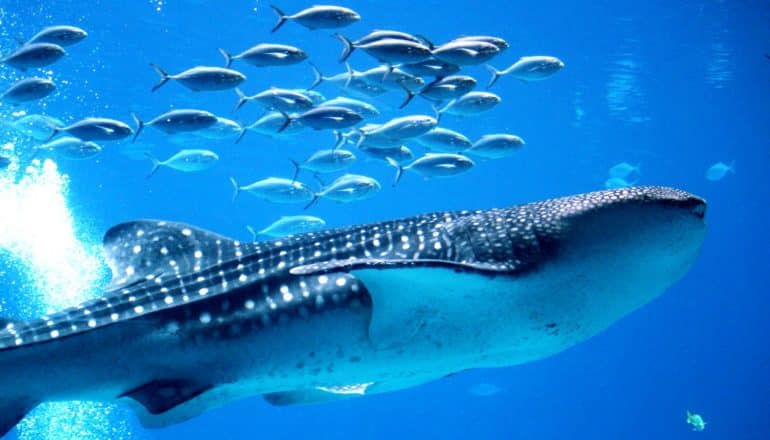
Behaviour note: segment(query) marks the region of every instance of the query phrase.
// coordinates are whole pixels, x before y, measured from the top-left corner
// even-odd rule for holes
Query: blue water
[[[275,408],[256,397],[229,404],[182,424],[158,430],[143,430],[128,410],[118,410],[106,418],[114,430],[78,425],[79,432],[59,431],[52,438],[306,438],[509,438],[534,439],[769,438],[770,378],[769,272],[770,132],[770,9],[764,1],[600,2],[545,0],[538,2],[402,1],[348,1],[343,4],[362,14],[362,21],[341,31],[354,38],[376,28],[421,33],[440,43],[462,34],[490,34],[505,38],[512,47],[491,63],[502,69],[524,55],[555,55],[567,66],[545,82],[523,83],[505,76],[492,89],[504,99],[496,109],[476,118],[446,117],[441,123],[474,139],[489,132],[511,132],[524,138],[526,146],[510,158],[480,162],[468,175],[428,182],[411,173],[394,189],[389,186],[395,170],[379,162],[360,162],[352,170],[380,179],[384,190],[370,200],[344,205],[322,200],[311,211],[335,227],[438,210],[499,207],[603,188],[609,166],[622,161],[642,165],[641,183],[680,187],[708,199],[709,233],[701,256],[688,275],[662,296],[590,340],[551,358],[515,367],[468,372],[405,391],[320,405]],[[274,35],[269,32],[276,18],[265,2],[238,0],[74,1],[2,0],[0,53],[15,48],[14,36],[30,36],[46,25],[68,23],[87,29],[89,38],[67,49],[69,55],[45,71],[59,84],[58,92],[39,103],[16,108],[0,106],[2,121],[12,121],[12,112],[45,113],[70,122],[92,114],[130,122],[130,111],[148,119],[171,108],[201,108],[249,124],[261,114],[254,103],[233,116],[234,92],[194,93],[173,82],[150,94],[158,77],[148,65],[151,61],[174,73],[199,64],[223,65],[218,46],[235,53],[260,42],[288,43],[303,48],[327,76],[343,70],[336,60],[342,46],[325,31],[311,31],[290,21]],[[222,157],[216,168],[195,175],[163,169],[148,181],[149,161],[133,161],[120,152],[130,142],[104,143],[105,152],[95,160],[58,163],[60,172],[69,177],[66,193],[78,239],[92,247],[110,225],[136,218],[161,218],[187,222],[244,240],[249,238],[245,225],[265,226],[279,216],[302,213],[302,207],[272,205],[243,195],[233,203],[229,175],[245,183],[269,176],[291,176],[289,157],[300,159],[333,143],[332,134],[307,132],[290,139],[270,139],[250,132],[241,144],[217,140],[179,147],[157,130],[146,129],[139,141],[164,158],[183,148],[211,148]],[[308,64],[262,70],[238,61],[234,66],[249,76],[242,89],[251,94],[271,86],[301,88],[314,80]],[[396,110],[403,96],[394,92],[372,101],[386,112],[381,119],[411,113],[433,114],[424,100],[417,99],[404,111]],[[7,314],[29,310],[26,291],[10,286],[2,299]],[[735,162],[735,172],[716,182],[705,180],[706,169],[717,161]],[[42,438],[35,430],[59,415],[51,410],[9,437]],[[18,152],[35,143],[2,126],[0,145],[11,143]],[[0,269],[4,286],[29,277],[23,266]],[[693,432],[685,422],[686,409],[702,414],[708,424],[703,432]],[[0,66],[0,88],[23,76],[8,66]],[[359,71],[376,65],[365,53],[354,53],[350,61]],[[279,5],[288,13],[312,3],[286,0]],[[485,68],[467,69],[483,86],[489,78]],[[336,89],[324,84],[319,90],[331,99]]]

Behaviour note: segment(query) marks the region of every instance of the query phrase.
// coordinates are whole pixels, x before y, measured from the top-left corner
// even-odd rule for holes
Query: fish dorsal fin
[[[168,273],[179,274],[189,273],[216,264],[221,258],[222,249],[234,244],[232,240],[210,232],[179,223],[149,220],[142,220],[123,223],[113,227],[105,234],[103,245],[104,257],[112,272],[112,279],[107,289],[108,291],[134,284]]]

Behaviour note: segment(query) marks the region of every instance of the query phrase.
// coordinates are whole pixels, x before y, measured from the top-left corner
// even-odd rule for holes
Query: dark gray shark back
[[[37,320],[25,322],[0,321],[5,327],[0,333],[0,351],[46,342],[187,305],[255,285],[276,286],[275,280],[351,270],[366,267],[380,268],[427,265],[452,267],[461,270],[514,275],[533,269],[558,250],[559,239],[569,224],[569,220],[586,212],[627,203],[688,203],[698,199],[685,192],[661,187],[640,187],[597,192],[501,209],[434,213],[390,221],[303,234],[266,242],[243,243],[183,224],[148,220],[124,223],[109,229],[104,238],[105,257],[114,274],[104,296]]]

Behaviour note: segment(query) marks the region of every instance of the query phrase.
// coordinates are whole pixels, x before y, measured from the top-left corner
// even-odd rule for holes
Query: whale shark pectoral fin
[[[155,380],[126,392],[118,397],[129,397],[143,406],[149,414],[156,415],[164,413],[200,395],[214,386],[207,384],[201,384],[194,381],[181,379],[179,380]]]
[[[113,227],[105,234],[103,242],[104,257],[112,272],[112,279],[106,290],[110,291],[130,285],[143,282],[166,273],[187,273],[216,264],[225,251],[232,252],[237,247],[234,241],[210,232],[179,223],[147,220],[122,223]]]
[[[0,437],[4,436],[20,422],[39,402],[25,398],[15,399],[0,398]]]

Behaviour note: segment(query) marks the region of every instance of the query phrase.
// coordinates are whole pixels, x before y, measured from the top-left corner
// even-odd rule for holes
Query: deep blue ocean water
[[[396,188],[389,187],[395,170],[377,161],[360,162],[352,170],[380,179],[384,189],[373,199],[342,205],[323,200],[309,211],[336,227],[439,210],[500,207],[603,188],[608,168],[621,161],[642,165],[639,183],[678,187],[707,198],[709,231],[701,256],[689,273],[662,296],[586,342],[545,360],[508,368],[470,371],[408,390],[327,404],[276,408],[255,397],[218,408],[185,423],[158,430],[143,430],[129,410],[96,408],[87,411],[46,409],[35,413],[10,438],[403,438],[633,439],[673,438],[770,439],[769,248],[770,192],[770,4],[764,1],[596,2],[545,0],[539,2],[393,1],[350,1],[341,4],[359,11],[363,20],[341,31],[354,38],[377,28],[419,33],[441,43],[464,33],[503,36],[512,46],[491,63],[501,69],[525,55],[556,55],[567,67],[546,81],[525,83],[504,76],[492,90],[504,99],[494,110],[474,118],[445,117],[441,123],[474,139],[489,132],[511,132],[524,138],[526,146],[510,158],[479,162],[472,172],[449,179],[425,180],[408,173]],[[265,2],[236,0],[74,1],[0,0],[0,53],[16,48],[15,37],[29,37],[48,24],[74,24],[89,31],[88,39],[67,49],[69,56],[35,74],[51,77],[58,85],[58,92],[38,103],[15,108],[0,104],[0,147],[11,156],[35,144],[6,125],[22,112],[55,116],[67,122],[94,115],[131,122],[130,111],[148,119],[172,108],[201,108],[248,124],[262,114],[253,103],[234,115],[235,92],[194,93],[173,82],[151,94],[158,77],[148,65],[151,61],[174,73],[199,64],[222,66],[219,46],[235,53],[260,42],[288,43],[303,48],[327,76],[345,70],[336,60],[342,46],[325,30],[312,31],[291,22],[272,35],[275,16]],[[245,225],[265,226],[280,215],[301,214],[303,207],[272,205],[241,194],[233,204],[229,176],[246,183],[268,176],[291,176],[289,157],[300,159],[334,143],[329,132],[306,132],[291,139],[271,139],[251,132],[238,146],[227,140],[178,145],[157,130],[145,129],[137,143],[162,159],[182,148],[210,148],[222,157],[214,169],[189,175],[164,168],[149,180],[150,161],[126,158],[129,141],[103,144],[105,151],[94,160],[57,162],[57,172],[69,176],[62,190],[73,221],[75,238],[91,253],[111,224],[137,218],[160,218],[187,222],[243,240],[250,238]],[[41,301],[54,292],[32,292],[34,274],[6,253],[0,275],[3,315],[31,317],[47,308]],[[238,61],[234,66],[249,77],[242,87],[249,94],[273,86],[302,89],[314,80],[308,63],[262,70]],[[392,92],[372,101],[388,116],[433,113],[429,105],[419,98],[400,112],[401,93]],[[705,179],[706,168],[719,161],[735,164],[735,172],[716,182]],[[686,409],[701,414],[708,423],[704,432],[693,432],[685,422]],[[0,90],[24,76],[8,66],[0,66]],[[359,71],[376,65],[375,60],[357,51],[349,61]],[[0,206],[0,226],[20,223],[15,210]],[[288,13],[313,3],[287,0],[279,4]],[[467,69],[483,86],[490,76],[483,67]],[[339,93],[324,84],[318,90],[331,99]],[[44,205],[37,210],[37,222],[49,215]],[[11,191],[12,179],[3,176],[3,191]],[[21,184],[34,186],[34,177]]]

